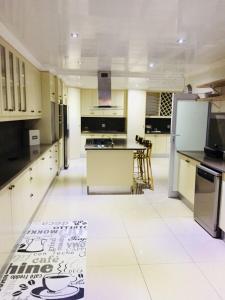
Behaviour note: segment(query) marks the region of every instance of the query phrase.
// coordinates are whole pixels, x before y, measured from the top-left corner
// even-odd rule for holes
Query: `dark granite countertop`
[[[158,134],[156,135],[160,134],[158,135],[163,134],[170,135],[170,131],[145,131],[146,136],[147,135],[150,134],[148,135],[153,135]]]
[[[186,156],[197,161],[198,161],[204,165],[217,171],[225,173],[225,161],[220,159],[212,158],[205,155],[204,151],[177,151],[177,152]]]
[[[145,147],[137,143],[130,143],[125,139],[92,139],[91,138],[86,140],[85,150],[144,150],[145,148]],[[113,141],[112,142],[112,144],[110,141],[109,140]],[[105,144],[104,142],[103,140],[105,140]],[[108,140],[108,142],[106,141],[107,140]]]
[[[0,189],[2,189],[20,174],[46,152],[54,143],[52,144],[46,144],[38,146],[30,146],[24,148],[23,150],[16,154],[5,157],[1,157],[0,160],[0,166],[1,164],[0,173]]]
[[[119,134],[123,135],[125,135],[128,133],[124,132],[112,131],[107,131],[101,130],[103,131],[81,131],[81,134],[97,134],[95,135],[102,134],[116,134],[121,135]]]

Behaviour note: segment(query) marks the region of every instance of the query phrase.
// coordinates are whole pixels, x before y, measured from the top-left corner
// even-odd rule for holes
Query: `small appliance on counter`
[[[26,131],[24,136],[25,138],[25,144],[31,146],[41,145],[40,144],[40,130],[34,129],[36,130],[28,130]]]

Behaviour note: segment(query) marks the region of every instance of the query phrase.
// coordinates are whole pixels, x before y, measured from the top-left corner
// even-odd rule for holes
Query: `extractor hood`
[[[109,71],[98,71],[98,105],[93,108],[106,109],[118,108],[116,106],[112,106],[111,93],[111,72]]]

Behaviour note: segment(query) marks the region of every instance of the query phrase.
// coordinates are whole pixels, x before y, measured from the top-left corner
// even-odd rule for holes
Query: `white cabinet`
[[[27,107],[27,114],[31,116],[32,117],[41,117],[42,109],[42,104],[41,85],[41,73],[35,67],[30,64],[27,64],[27,74],[26,78],[27,94],[27,100],[28,98]]]
[[[16,120],[36,118],[40,118],[42,110],[41,97],[41,82],[40,71],[22,57],[17,51],[4,41],[0,40],[0,107],[1,105],[0,117],[3,121],[12,120]]]
[[[13,231],[18,234],[22,232],[26,226],[29,220],[29,219],[33,213],[33,200],[31,195],[31,191],[30,176],[29,170],[27,170],[21,175],[19,177],[12,181],[11,186],[9,187],[11,190],[12,212],[13,227]]]
[[[8,254],[11,250],[14,244],[14,238],[12,230],[12,221],[11,200],[11,193],[9,189],[9,186],[6,186],[5,188],[0,191],[0,208],[1,206],[0,213],[0,235],[1,239],[0,244],[0,252],[2,253],[6,253]]]
[[[225,173],[223,173],[222,187],[221,194],[220,213],[219,216],[219,226],[225,233]]]
[[[166,134],[146,134],[145,137],[145,139],[150,140],[152,143],[152,155],[155,156],[168,156],[170,151],[170,135]]]
[[[1,206],[0,213],[0,235],[6,235],[12,232],[12,221],[11,202],[10,191],[7,185],[7,187],[0,191],[0,208]],[[1,253],[1,249],[0,251]]]
[[[135,140],[135,136],[138,135],[144,137],[145,131],[145,120],[146,100],[146,92],[144,91],[130,90],[128,92],[128,112],[127,129],[128,141],[130,142],[134,142]]]
[[[178,184],[178,191],[185,199],[189,201],[190,204],[193,208],[194,204],[195,184],[196,170],[196,166],[200,164],[200,163],[196,161],[182,155],[179,155],[179,163]]]
[[[59,141],[59,169],[62,170],[64,166],[64,148],[63,139],[62,137]]]
[[[57,172],[58,164],[58,152],[54,151],[58,148],[58,142],[49,149],[35,162],[17,177],[8,184],[4,189],[0,190],[0,204],[1,208],[0,213],[0,233],[1,239],[0,248],[0,252],[4,252],[9,253],[12,249],[17,239],[19,238],[26,227],[44,196]]]
[[[85,116],[114,117],[122,117],[125,115],[126,111],[126,92],[123,90],[112,90],[111,95],[111,105],[116,107],[114,108],[97,108],[98,104],[98,94],[97,90],[91,89],[81,89],[81,95],[80,93],[81,103],[81,116]]]
[[[81,105],[81,116],[91,116],[98,115],[98,109],[94,109],[96,108],[94,107],[98,105],[97,93],[97,90],[89,89],[81,89],[80,93]]]

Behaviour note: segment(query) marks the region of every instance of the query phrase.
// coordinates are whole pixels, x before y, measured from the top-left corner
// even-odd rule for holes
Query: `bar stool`
[[[152,171],[151,161],[152,149],[152,145],[151,141],[147,140],[144,140],[143,143],[146,148],[146,152],[144,154],[144,161],[146,168],[145,167],[146,172],[145,177],[145,181],[150,190],[154,190],[154,183]]]
[[[138,177],[142,178],[143,176],[143,162],[142,158],[143,154],[143,150],[138,150],[134,152],[133,157],[133,168],[134,178],[136,174],[135,169],[136,165],[137,167],[137,177],[140,178]],[[137,143],[142,144],[144,139],[141,137],[137,135],[136,134],[135,140]]]

